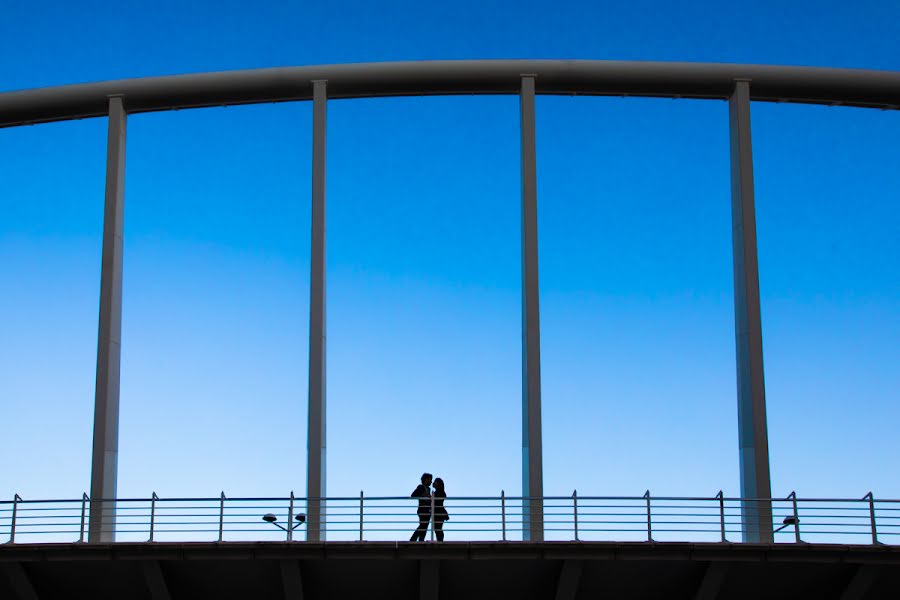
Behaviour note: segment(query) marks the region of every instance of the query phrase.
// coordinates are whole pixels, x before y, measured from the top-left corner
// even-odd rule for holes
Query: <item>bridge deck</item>
[[[238,598],[326,598],[361,597],[454,599],[539,598],[573,599],[606,597],[621,598],[895,598],[900,587],[900,547],[880,546],[777,544],[550,542],[450,542],[446,543],[342,542],[225,542],[215,543],[20,544],[0,546],[0,598],[172,598],[195,597]]]

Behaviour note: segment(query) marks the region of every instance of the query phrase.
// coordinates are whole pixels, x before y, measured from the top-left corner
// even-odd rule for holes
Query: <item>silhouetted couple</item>
[[[431,473],[424,473],[421,478],[421,484],[416,487],[410,497],[419,499],[417,513],[419,520],[419,525],[412,535],[409,541],[425,541],[425,537],[429,523],[432,519],[432,502],[434,507],[433,531],[438,541],[443,541],[444,537],[443,526],[444,522],[450,519],[444,505],[444,500],[446,496],[443,479],[439,478],[433,480],[435,492],[431,493],[432,477]]]

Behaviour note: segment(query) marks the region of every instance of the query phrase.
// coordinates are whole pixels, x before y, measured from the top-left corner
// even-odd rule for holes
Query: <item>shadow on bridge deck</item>
[[[494,542],[403,543],[381,542],[346,543],[267,542],[157,543],[76,544],[22,544],[0,546],[0,598],[45,599],[196,598],[323,599],[327,598],[454,599],[508,598],[574,600],[592,598],[836,598],[900,598],[900,547],[890,546],[720,544],[716,543]]]

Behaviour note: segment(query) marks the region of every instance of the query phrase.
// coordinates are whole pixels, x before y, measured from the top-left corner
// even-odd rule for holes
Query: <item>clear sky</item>
[[[538,97],[537,112],[545,494],[614,495],[739,493],[727,105],[720,101]],[[407,495],[424,469],[443,477],[450,495],[518,494],[521,487],[520,210],[518,102],[514,96],[335,101],[328,107],[328,494]],[[305,490],[311,111],[307,102],[136,115],[128,123],[119,495],[284,495]],[[900,69],[900,4],[893,2],[523,2],[56,2],[0,0],[0,91],[119,78],[287,65],[450,58],[560,58],[703,61]],[[900,112],[755,103],[752,110],[765,362],[773,494],[900,497],[900,372]],[[77,497],[89,488],[106,134],[105,119],[0,129],[0,498]]]

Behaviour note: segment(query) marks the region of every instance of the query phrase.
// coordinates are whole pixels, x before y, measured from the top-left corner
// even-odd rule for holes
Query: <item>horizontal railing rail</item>
[[[653,496],[648,492],[641,496],[585,496],[574,493],[570,496],[473,496],[445,498],[443,509],[432,510],[426,499],[429,524],[427,539],[436,540],[443,533],[446,541],[518,541],[528,539],[530,508],[536,500],[543,509],[544,539],[551,541],[646,541],[743,542],[743,509],[752,503],[771,505],[775,543],[897,544],[900,540],[900,499],[876,499],[870,493],[860,498],[799,498],[793,493],[782,499],[727,498],[721,493],[712,497]],[[64,543],[89,541],[91,503],[112,504],[107,520],[99,524],[109,539],[126,542],[191,541],[277,541],[305,539],[305,517],[311,506],[322,506],[321,530],[329,541],[400,541],[408,539],[419,525],[419,499],[402,496],[356,496],[312,498],[290,496],[231,498],[223,494],[201,498],[181,497],[163,498],[154,493],[148,498],[91,499],[87,494],[75,499],[28,499],[16,494],[12,500],[0,500],[0,543]]]

